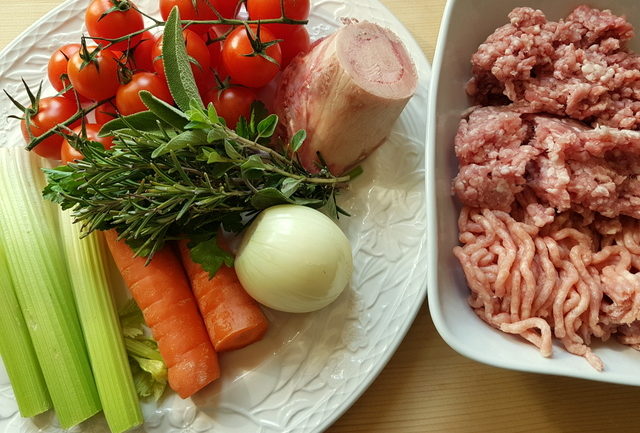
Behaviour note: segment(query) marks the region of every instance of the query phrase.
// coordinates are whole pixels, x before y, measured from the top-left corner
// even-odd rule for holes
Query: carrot
[[[239,281],[234,268],[222,265],[213,278],[199,264],[192,261],[186,241],[182,241],[179,246],[182,260],[208,331],[215,348],[218,352],[238,349],[260,340],[266,332],[268,327],[268,322],[259,305],[244,289]]]
[[[134,299],[142,311],[145,320],[158,344],[159,350],[168,368],[168,385],[183,398],[189,397],[219,377],[220,372],[217,355],[211,343],[179,258],[170,247],[166,247],[156,253],[150,263],[145,266],[146,258],[136,257],[130,247],[123,241],[118,241],[116,232],[112,230],[104,233],[115,262]]]

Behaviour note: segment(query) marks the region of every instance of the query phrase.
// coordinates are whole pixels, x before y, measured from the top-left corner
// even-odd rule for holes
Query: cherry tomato
[[[110,149],[113,145],[113,137],[110,136],[106,137],[99,137],[98,134],[102,126],[102,124],[92,123],[85,124],[86,139],[96,142],[101,143],[105,149]],[[61,160],[63,164],[83,159],[84,157],[81,152],[72,146],[68,139],[64,139],[61,148]],[[73,135],[81,136],[82,132],[82,126],[79,126],[73,129]]]
[[[247,10],[252,20],[265,19],[276,19],[282,16],[281,0],[247,0]],[[284,12],[286,17],[291,19],[302,20],[308,19],[310,11],[310,0],[284,0]],[[279,38],[283,38],[294,30],[290,24],[267,24],[266,26]]]
[[[217,20],[218,18],[212,7],[216,9],[224,18],[234,18],[239,4],[239,0],[196,0],[194,5],[194,0],[160,0],[160,10],[162,18],[166,20],[174,6],[178,6],[181,20]],[[205,33],[209,30],[210,25],[202,24],[189,26],[188,29],[200,34]]]
[[[52,54],[48,63],[48,78],[53,87],[59,92],[61,91],[70,84],[67,75],[67,67],[68,61],[74,54],[80,50],[81,44],[68,44],[61,47]],[[64,93],[65,97],[75,98],[73,90],[70,90]]]
[[[236,83],[249,87],[259,88],[267,84],[275,77],[279,70],[282,57],[281,50],[278,44],[269,46],[266,50],[266,54],[277,62],[277,64],[259,55],[248,56],[254,52],[245,27],[238,27],[229,34],[223,46],[222,55],[224,66],[229,74]],[[275,40],[275,37],[268,29],[260,27],[260,40],[264,43]],[[255,37],[257,34],[257,27],[251,25],[251,30]]]
[[[224,34],[219,32],[215,26],[212,26],[208,31],[205,40],[210,56],[210,64],[212,68],[216,69],[220,65],[221,61],[222,40],[216,41]]]
[[[85,22],[89,35],[93,37],[115,39],[144,29],[143,16],[134,8],[133,2],[122,0],[93,0],[87,8],[85,16]],[[124,50],[136,45],[141,36],[137,35],[129,40],[124,40],[110,46],[113,50]],[[94,39],[95,43],[102,46],[106,45],[110,42],[99,39]],[[115,6],[119,9],[111,12],[104,14]]]
[[[257,100],[257,96],[255,90],[244,87],[230,87],[221,91],[215,88],[210,90],[205,97],[205,106],[212,102],[219,116],[223,117],[230,128],[235,128],[240,117],[249,118],[252,103]]]
[[[115,95],[120,84],[118,71],[120,66],[117,58],[117,54],[109,50],[102,50],[97,53],[91,61],[85,64],[81,56],[82,50],[72,56],[69,61],[67,69],[67,73],[73,86],[79,94],[89,99],[98,101],[108,99]],[[95,48],[88,48],[88,52],[92,53]]]
[[[116,94],[116,105],[118,110],[121,115],[128,115],[147,110],[139,95],[140,91],[144,90],[148,91],[158,98],[171,104],[174,102],[171,94],[164,79],[154,73],[148,72],[140,72],[133,75],[129,83],[121,85]]]
[[[133,70],[137,72],[142,71],[153,72],[154,70],[153,64],[152,51],[157,39],[151,32],[147,31],[142,34],[139,42],[133,47],[129,56]]]
[[[95,123],[100,124],[104,124],[112,120],[118,116],[118,112],[117,109],[112,101],[110,101],[96,108],[94,112],[95,118]]]
[[[305,26],[299,25],[301,26],[291,26],[295,29],[290,33],[283,37],[283,41],[279,43],[282,53],[282,68],[284,69],[291,61],[295,57],[300,53],[305,54],[310,50],[311,44],[310,38]]]
[[[184,30],[183,33],[186,43],[186,50],[189,57],[194,59],[196,63],[192,63],[192,70],[199,87],[210,79],[208,75],[211,64],[209,51],[204,41],[197,34],[190,30]],[[163,40],[161,36],[154,46],[152,52],[153,65],[156,72],[161,77],[165,78],[164,64],[162,58],[162,48]]]
[[[23,136],[28,143],[30,140],[29,132],[35,137],[42,135],[50,129],[59,124],[64,122],[75,114],[79,110],[74,100],[59,96],[40,99],[37,113],[33,115],[29,118],[29,129],[25,118],[21,122],[21,128]],[[60,135],[54,134],[47,138],[35,147],[34,151],[39,155],[46,158],[60,160],[60,149],[63,139]],[[79,124],[80,119],[71,125],[72,128]]]

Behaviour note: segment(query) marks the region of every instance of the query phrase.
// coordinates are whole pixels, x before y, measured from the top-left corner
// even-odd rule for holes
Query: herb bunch
[[[261,118],[262,110],[254,110],[251,119],[240,122],[236,131],[228,129],[211,104],[206,110],[193,101],[189,110],[182,112],[147,93],[142,97],[153,110],[110,121],[100,133],[113,135],[116,144],[110,151],[95,143],[86,141],[77,144],[85,159],[47,171],[48,184],[44,192],[45,197],[67,208],[74,208],[73,216],[89,231],[115,229],[134,246],[138,254],[151,256],[169,239],[181,236],[198,237],[205,233],[215,233],[218,226],[223,225],[224,229],[237,232],[259,211],[273,205],[291,203],[316,207],[329,206],[335,213],[335,193],[350,177],[335,178],[325,169],[317,175],[310,175],[291,157],[267,147],[263,143],[271,138],[277,124],[277,118],[274,114]],[[290,145],[295,150],[303,143],[304,133],[299,133]]]

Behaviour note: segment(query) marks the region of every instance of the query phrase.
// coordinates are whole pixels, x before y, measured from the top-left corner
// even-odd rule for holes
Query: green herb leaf
[[[213,278],[215,274],[223,264],[230,267],[233,266],[233,256],[218,246],[215,238],[216,237],[197,242],[191,242],[189,245],[191,259],[195,262],[201,265],[203,269],[209,273],[210,278]]]
[[[254,195],[251,199],[251,205],[256,209],[261,210],[275,205],[293,203],[293,201],[286,196],[280,191],[275,188],[271,187],[263,189],[256,193]]]
[[[234,146],[232,142],[229,140],[225,140],[224,144],[224,148],[227,155],[227,156],[233,160],[240,160],[243,158],[242,156]]]
[[[268,138],[272,136],[278,123],[278,115],[272,114],[267,117],[261,121],[259,123],[257,127],[258,137],[261,138]]]
[[[209,103],[209,104],[207,108],[207,112],[209,120],[212,124],[218,124],[220,121],[213,103]]]
[[[172,151],[180,150],[192,146],[202,145],[206,143],[206,136],[204,132],[200,130],[188,130],[174,137],[170,140],[157,148],[152,152],[151,157],[156,158]]]
[[[291,141],[291,151],[295,153],[296,152],[300,149],[307,137],[307,134],[305,130],[301,129],[302,130],[297,131],[295,135],[293,137]]]
[[[195,100],[199,105],[204,108],[203,103],[198,91],[186,50],[185,42],[182,31],[178,7],[174,6],[165,24],[163,36],[163,47],[162,52],[165,74],[170,91],[177,105],[184,111],[189,110],[191,100]]]
[[[362,166],[359,165],[354,168],[347,173],[346,172],[346,176],[347,176],[352,180],[361,175],[364,171],[362,167]]]
[[[241,171],[243,176],[250,176],[251,172],[256,171],[262,171],[266,170],[266,167],[260,156],[256,155],[251,155],[241,166]]]
[[[212,143],[215,141],[221,140],[227,137],[227,135],[225,131],[219,128],[214,128],[210,129],[207,135],[207,141],[208,143]]]
[[[211,164],[214,163],[221,163],[219,162],[226,163],[230,162],[232,161],[227,158],[226,158],[221,155],[215,150],[211,149],[210,151],[206,151],[207,159],[207,163]]]
[[[112,120],[103,125],[99,133],[99,137],[103,137],[112,135],[114,131],[131,128],[136,130],[153,131],[158,130],[158,122],[160,119],[152,111],[144,111]]]
[[[296,192],[302,181],[299,179],[287,178],[283,180],[283,181],[281,189],[280,189],[283,195],[288,198]]]
[[[144,105],[160,119],[177,129],[183,129],[187,123],[188,120],[186,114],[164,101],[156,97],[151,93],[145,90],[141,90],[139,95]]]

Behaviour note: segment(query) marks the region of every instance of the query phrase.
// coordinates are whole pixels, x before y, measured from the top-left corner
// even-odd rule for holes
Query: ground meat
[[[589,209],[607,217],[615,217],[622,214],[640,219],[640,133],[603,127],[592,129],[574,121],[541,116],[537,116],[533,118],[535,132],[530,144],[540,151],[539,155],[528,167],[529,180],[528,184],[540,199],[560,211],[571,209]]]
[[[529,8],[516,8],[509,15],[510,23],[497,29],[478,49],[471,59],[473,76],[467,86],[467,92],[481,104],[494,103],[505,96],[514,110],[532,113],[545,113],[568,117],[596,125],[603,125],[627,129],[640,129],[640,57],[625,50],[625,44],[633,35],[632,27],[625,19],[614,15],[610,12],[579,6],[565,19],[558,22],[547,21],[543,13]]]
[[[453,182],[453,190],[464,205],[509,212],[516,197],[527,186],[544,205],[560,212],[572,209],[580,212],[593,211],[610,218],[623,214],[640,219],[640,132],[603,127],[592,129],[577,121],[542,115],[530,115],[509,111],[502,107],[483,107],[473,111],[467,120],[461,121],[455,141],[455,149],[460,165],[459,172]],[[532,208],[532,215],[539,212]]]
[[[529,133],[529,127],[521,118],[521,114],[491,107],[477,109],[471,113],[468,120],[462,120],[455,139],[455,151],[460,163],[460,170],[453,183],[453,190],[463,202],[470,206],[487,206],[493,209],[509,210],[516,194],[521,191],[525,181],[524,175],[527,163],[539,153],[533,146],[523,145]]]

